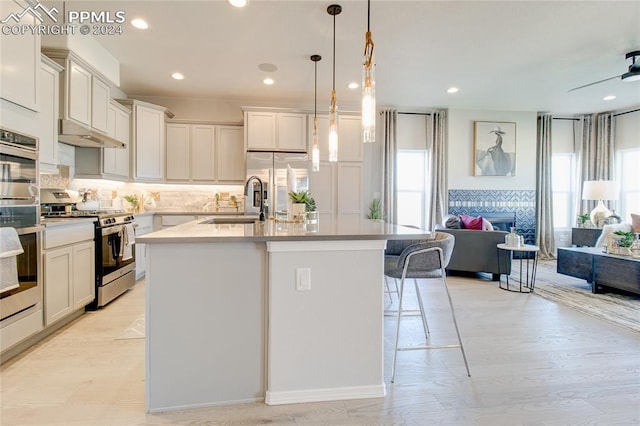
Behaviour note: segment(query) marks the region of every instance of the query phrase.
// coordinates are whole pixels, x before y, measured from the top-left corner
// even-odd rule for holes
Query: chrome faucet
[[[264,223],[265,219],[264,206],[264,185],[262,180],[258,176],[253,175],[248,178],[245,187],[244,195],[247,196],[249,195],[249,189],[251,181],[254,179],[258,181],[260,188],[260,211],[259,220]]]

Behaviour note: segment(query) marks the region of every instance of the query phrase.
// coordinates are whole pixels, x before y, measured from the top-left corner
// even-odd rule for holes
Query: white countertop
[[[338,216],[330,219],[323,218],[318,224],[284,223],[277,223],[272,220],[268,220],[263,223],[241,224],[207,224],[205,218],[144,235],[136,238],[136,242],[148,244],[153,243],[206,243],[264,241],[349,240],[379,240],[427,238],[434,234],[428,231],[388,224],[382,221],[356,218],[352,216]]]

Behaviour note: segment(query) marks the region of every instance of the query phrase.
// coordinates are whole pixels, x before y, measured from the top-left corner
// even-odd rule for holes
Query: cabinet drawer
[[[85,223],[66,226],[59,226],[47,228],[44,233],[44,250],[52,248],[94,239],[94,225],[91,221]]]

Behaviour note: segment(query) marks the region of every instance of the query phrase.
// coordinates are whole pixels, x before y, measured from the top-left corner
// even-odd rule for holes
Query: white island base
[[[144,235],[135,241],[147,244],[146,355],[146,405],[149,412],[259,401],[280,404],[379,397],[385,396],[383,352],[384,340],[383,315],[383,283],[384,249],[387,239],[426,238],[428,233],[373,221],[326,223],[311,234],[306,229],[270,223],[263,225],[209,225],[195,222]]]

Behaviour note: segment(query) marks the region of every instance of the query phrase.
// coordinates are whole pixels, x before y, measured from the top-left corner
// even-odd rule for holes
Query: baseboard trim
[[[266,391],[265,402],[268,405],[277,405],[295,403],[317,402],[341,400],[372,398],[380,398],[386,396],[386,388],[384,382],[383,384],[372,386],[348,387],[340,388],[318,389],[295,391],[284,391],[280,392]]]

